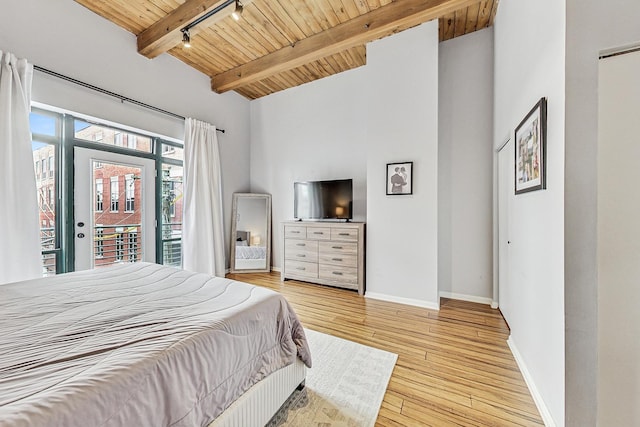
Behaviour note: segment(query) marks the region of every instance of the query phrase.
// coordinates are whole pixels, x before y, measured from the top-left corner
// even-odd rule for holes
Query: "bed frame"
[[[235,401],[207,427],[232,427],[265,426],[278,411],[294,391],[304,386],[306,370],[304,363],[297,357],[294,363],[278,370],[253,386]]]

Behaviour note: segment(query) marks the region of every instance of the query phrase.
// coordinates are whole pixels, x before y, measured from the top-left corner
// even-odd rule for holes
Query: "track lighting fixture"
[[[234,11],[231,15],[232,16],[234,20],[239,21],[240,17],[242,14],[243,10],[243,6],[240,2],[239,0],[236,0],[236,7]]]
[[[182,40],[184,48],[189,48],[191,47],[190,40],[190,36],[189,29],[184,29],[183,31],[182,29],[183,36]]]
[[[230,6],[235,2],[235,9],[231,15],[234,20],[238,21],[243,11],[243,6],[240,0],[226,0],[220,4],[216,7],[211,10],[183,27],[181,31],[183,35],[182,40],[183,46],[187,48],[191,47],[190,38],[190,29],[193,28],[212,16]]]

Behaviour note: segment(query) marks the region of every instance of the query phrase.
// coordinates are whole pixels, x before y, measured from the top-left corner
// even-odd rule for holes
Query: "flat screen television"
[[[306,219],[343,219],[348,220],[352,219],[353,190],[352,179],[299,182],[294,182],[294,217],[301,220]]]

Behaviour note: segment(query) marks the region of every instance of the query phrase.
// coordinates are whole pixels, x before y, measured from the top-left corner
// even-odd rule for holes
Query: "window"
[[[117,212],[118,210],[119,192],[118,177],[111,177],[110,185],[111,197],[111,206],[110,208],[111,212]]]
[[[124,257],[124,241],[123,234],[117,234],[116,237],[116,247],[115,260],[118,261],[122,261]]]
[[[39,232],[41,248],[41,263],[43,276],[55,275],[59,268],[64,269],[61,256],[62,254],[59,225],[57,220],[56,205],[58,198],[57,192],[58,178],[55,172],[59,169],[57,164],[61,148],[61,119],[59,114],[47,112],[34,107],[29,116],[32,139],[31,145],[36,181],[39,224],[40,222]]]
[[[82,120],[74,119],[74,138],[82,140],[107,145],[119,147],[125,147],[129,149],[148,153],[152,153],[153,141],[150,137],[138,134],[129,133],[128,131],[99,124],[91,123]]]
[[[48,189],[48,197],[49,209],[52,213],[54,211],[55,203],[54,187],[53,186],[49,186]]]
[[[181,266],[182,258],[182,249],[181,245],[183,212],[183,168],[181,159],[165,159],[162,166],[161,211],[160,225],[162,237],[162,260],[165,265]],[[175,154],[181,156],[184,151],[180,148],[176,148]]]
[[[163,207],[166,218],[174,218],[176,214],[176,202],[175,181],[171,181],[165,180],[163,183]]]
[[[104,231],[102,228],[96,227],[95,242],[95,254],[96,258],[104,258]]]
[[[73,173],[67,167],[73,167],[73,163],[64,163],[61,154],[64,149],[73,152],[76,146],[120,153],[126,151],[128,155],[156,160],[163,173],[155,189],[161,196],[156,228],[150,228],[149,232],[156,236],[157,242],[156,262],[180,266],[182,258],[182,188],[183,146],[180,141],[170,141],[114,126],[96,121],[92,123],[71,114],[54,112],[33,107],[29,116],[32,138],[32,157],[37,185],[43,276],[74,270],[74,261],[69,243],[71,235],[61,234],[64,230],[73,233],[73,226],[66,230],[63,225],[72,219],[57,220],[58,212],[64,212],[64,207],[73,205],[73,191],[61,193],[59,180]],[[95,212],[92,223],[91,237],[97,266],[111,264],[115,262],[141,261],[143,251],[140,220],[136,211],[140,211],[141,188],[139,180],[140,173],[129,167],[115,173],[112,163],[94,163],[93,183]],[[125,197],[125,208],[119,205],[121,195]]]
[[[129,234],[128,251],[128,258],[130,262],[136,262],[138,257],[137,256],[137,233],[135,232],[130,232]]]
[[[184,157],[184,150],[181,146],[177,146],[163,142],[161,148],[161,154],[163,158],[178,160],[176,161],[182,162]]]
[[[175,152],[175,148],[171,145],[163,144],[162,147],[162,155],[171,154]]]
[[[98,178],[95,182],[95,190],[96,206],[95,210],[98,212],[102,212],[103,210],[103,182],[102,178]]]
[[[131,149],[137,149],[137,137],[138,136],[129,134],[127,138],[127,147]]]
[[[125,211],[129,212],[133,212],[134,210],[135,186],[135,182],[134,177],[131,173],[125,176]]]

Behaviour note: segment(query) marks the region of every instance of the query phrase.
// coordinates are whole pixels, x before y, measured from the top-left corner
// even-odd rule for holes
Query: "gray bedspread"
[[[147,263],[137,263],[80,272],[0,286],[0,426],[205,426],[248,388],[274,371],[291,363],[299,356],[310,368],[311,359],[302,326],[288,302],[278,293],[244,283]]]

